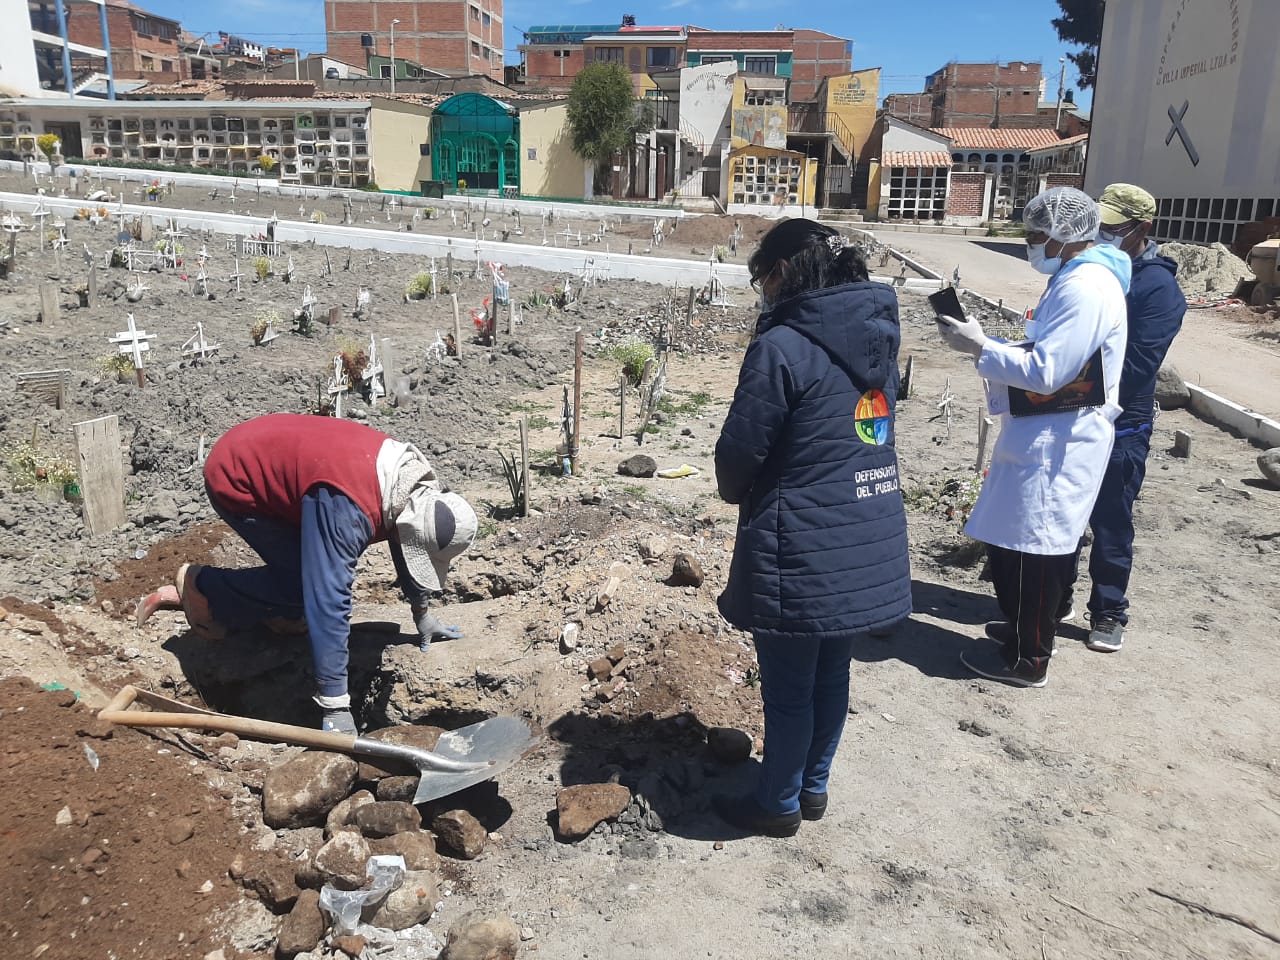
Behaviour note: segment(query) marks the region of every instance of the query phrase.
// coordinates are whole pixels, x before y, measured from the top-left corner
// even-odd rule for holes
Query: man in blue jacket
[[[1157,244],[1149,238],[1157,211],[1154,197],[1140,186],[1118,183],[1106,187],[1099,199],[1101,221],[1098,242],[1112,245],[1132,259],[1132,281],[1127,295],[1128,335],[1119,391],[1122,410],[1115,424],[1115,438],[1104,480],[1089,521],[1094,538],[1089,563],[1092,590],[1088,604],[1092,629],[1086,646],[1095,651],[1114,652],[1121,649],[1129,604],[1126,595],[1132,567],[1134,535],[1133,506],[1143,484],[1154,416],[1154,391],[1158,371],[1183,321],[1187,302],[1176,281],[1176,263],[1157,254]]]

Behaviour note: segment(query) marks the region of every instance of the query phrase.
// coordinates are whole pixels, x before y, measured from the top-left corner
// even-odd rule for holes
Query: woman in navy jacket
[[[911,612],[910,578],[904,506],[899,490],[893,417],[899,381],[897,358],[900,336],[896,295],[890,286],[869,282],[863,256],[834,230],[808,219],[782,221],[766,235],[748,265],[764,305],[715,454],[718,488],[723,500],[740,505],[737,538],[727,584],[718,606],[729,622],[753,634],[760,668],[765,718],[765,748],[759,784],[752,795],[714,798],[718,815],[737,827],[776,836],[794,835],[802,818],[816,820],[826,811],[828,775],[848,708],[849,665],[856,636],[903,621]]]

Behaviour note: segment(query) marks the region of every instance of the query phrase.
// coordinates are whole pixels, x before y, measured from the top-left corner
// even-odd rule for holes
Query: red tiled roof
[[[1088,141],[1090,135],[1086,132],[1072,137],[1064,138],[1054,143],[1044,147],[1033,148],[1027,152],[1033,153],[1044,152],[1071,146],[1080,143]]]
[[[932,132],[946,137],[952,141],[953,147],[961,149],[1027,150],[1058,145],[1062,139],[1055,130],[1047,128],[1021,129],[979,127],[975,128],[932,128]]]
[[[952,167],[952,160],[950,154],[944,151],[888,151],[881,158],[881,167]]]

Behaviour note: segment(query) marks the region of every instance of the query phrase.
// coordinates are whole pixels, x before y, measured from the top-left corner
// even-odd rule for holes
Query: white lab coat
[[[986,379],[991,412],[1001,414],[1001,429],[994,446],[989,472],[965,529],[968,535],[983,542],[1026,553],[1055,556],[1074,553],[1084,531],[1107,466],[1114,437],[1114,422],[1119,414],[1118,389],[1127,336],[1126,292],[1129,284],[1129,259],[1113,249],[1094,247],[1068,263],[1050,281],[1026,330],[1036,346],[1030,350],[991,341],[975,361],[978,371]],[[1101,345],[1106,403],[1102,406],[1052,414],[1015,418],[1008,415],[1007,386],[1048,394],[1069,383]]]

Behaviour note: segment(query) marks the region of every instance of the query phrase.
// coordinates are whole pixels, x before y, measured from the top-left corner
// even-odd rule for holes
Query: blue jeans
[[[1150,442],[1150,431],[1141,431],[1116,438],[1101,488],[1090,518],[1090,525],[1094,538],[1089,560],[1089,570],[1092,586],[1088,607],[1094,622],[1102,618],[1113,618],[1123,625],[1128,623],[1128,601],[1126,595],[1132,567],[1134,538],[1133,507],[1144,481]]]
[[[214,620],[233,630],[249,629],[273,617],[303,619],[302,556],[300,530],[271,520],[252,516],[236,516],[225,510],[214,497],[209,497],[214,510],[264,561],[264,566],[241,569],[203,567],[196,580],[196,588],[207,598]]]
[[[831,766],[847,716],[853,636],[834,639],[789,638],[785,641],[756,641],[765,717],[765,749],[755,800],[769,814],[789,814],[798,811],[800,790],[825,794]]]

